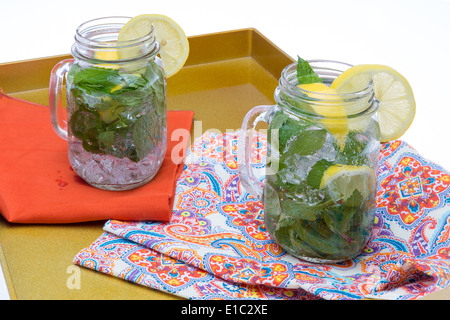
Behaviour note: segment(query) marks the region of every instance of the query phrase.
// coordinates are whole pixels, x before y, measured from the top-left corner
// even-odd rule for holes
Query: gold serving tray
[[[227,129],[238,129],[245,114],[256,105],[274,103],[273,94],[283,67],[294,61],[255,29],[245,29],[190,37],[190,55],[185,65],[180,72],[168,79],[168,109],[195,110],[194,120],[201,120],[202,131],[209,129],[220,129],[223,133]],[[179,297],[161,292],[92,270],[79,268],[80,289],[71,288],[70,283],[75,274],[71,268],[74,256],[83,248],[89,245],[101,235],[104,221],[71,224],[49,225],[13,224],[0,217],[0,243],[4,253],[0,257],[2,265],[5,270],[11,299],[179,299]],[[56,63],[72,56],[64,55],[52,57],[0,64],[0,86],[5,94],[48,106],[48,88],[50,72]]]
[[[195,111],[194,120],[201,120],[202,132],[211,129],[217,129],[223,132],[227,129],[238,129],[246,113],[254,106],[264,104],[274,104],[273,95],[283,68],[294,60],[276,46],[258,31],[253,29],[239,30],[189,37],[190,55],[185,65],[180,72],[168,79],[168,108],[172,110],[179,109]],[[10,224],[0,215],[0,258],[11,298],[18,299],[174,299],[181,298],[88,269],[81,268],[73,270],[72,258],[83,248],[89,245],[101,235],[105,221],[83,223],[50,225]],[[72,56],[63,55],[52,57],[0,64],[0,86],[3,92],[12,96],[48,106],[48,87],[50,72],[56,63]],[[426,299],[450,299],[450,288],[429,295]],[[79,270],[79,288],[71,288],[71,280]]]

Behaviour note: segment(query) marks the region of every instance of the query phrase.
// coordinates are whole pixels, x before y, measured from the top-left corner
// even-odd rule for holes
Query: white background
[[[251,27],[256,28],[292,57],[299,55],[307,59],[318,58],[345,61],[353,64],[368,63],[389,65],[405,76],[413,88],[417,106],[416,117],[410,129],[402,138],[427,158],[450,170],[450,87],[446,80],[450,75],[450,0],[259,0],[255,1],[243,0],[182,0],[88,0],[59,1],[53,0],[0,0],[0,63],[69,53],[75,30],[82,22],[102,16],[117,15],[133,16],[144,13],[158,13],[168,15],[180,24],[188,36]]]

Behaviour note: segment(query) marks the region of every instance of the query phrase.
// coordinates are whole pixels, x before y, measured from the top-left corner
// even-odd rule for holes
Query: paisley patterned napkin
[[[178,180],[171,222],[109,220],[104,227],[105,233],[90,246],[80,251],[73,260],[76,264],[160,290],[191,299],[351,299],[370,298],[393,299],[415,299],[450,285],[450,176],[443,168],[425,159],[406,143],[399,140],[383,144],[380,159],[376,217],[371,239],[360,256],[344,263],[319,265],[305,262],[287,254],[271,239],[263,223],[264,206],[244,190],[239,182],[237,170],[237,134],[215,134],[207,132],[195,141],[186,160],[184,170]],[[262,177],[265,163],[265,136],[257,135],[253,142],[252,164],[256,173]]]

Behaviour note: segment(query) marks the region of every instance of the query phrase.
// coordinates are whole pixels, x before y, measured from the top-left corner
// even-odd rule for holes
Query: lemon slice
[[[117,51],[96,51],[94,54],[94,58],[100,60],[105,60],[109,61],[118,60],[119,56]],[[97,67],[99,67],[111,69],[119,69],[120,67],[119,65],[111,63],[103,63],[101,64],[97,64]]]
[[[309,91],[306,92],[309,97],[320,100],[316,104],[313,100],[310,106],[316,113],[325,117],[321,121],[324,125],[335,137],[338,143],[341,147],[343,146],[348,132],[348,123],[345,110],[343,104],[340,104],[340,98],[338,92],[335,90],[322,83],[313,83],[309,84],[302,84],[297,86],[300,88]]]
[[[146,35],[150,32],[153,24],[156,39],[160,46],[160,55],[165,73],[166,77],[170,77],[179,71],[185,63],[189,54],[189,42],[184,32],[178,24],[170,18],[164,15],[156,14],[142,14],[130,19],[122,28],[119,34],[118,41],[126,41],[133,40]]]
[[[355,190],[358,190],[361,195],[364,199],[370,196],[371,190],[375,184],[376,179],[374,170],[367,166],[356,166],[337,164],[329,167],[323,174],[319,189],[328,188],[330,194],[334,200],[347,199],[353,194]]]
[[[407,80],[395,70],[387,66],[381,65],[358,65],[350,68],[337,77],[330,86],[341,93],[359,91],[366,88],[371,78],[373,82],[375,97],[379,101],[378,118],[381,134],[381,141],[384,142],[397,139],[405,133],[410,126],[414,118],[416,106],[412,90]]]
[[[112,60],[117,60],[119,59],[118,52],[116,51],[95,51],[95,58],[101,60],[107,60],[111,61]]]

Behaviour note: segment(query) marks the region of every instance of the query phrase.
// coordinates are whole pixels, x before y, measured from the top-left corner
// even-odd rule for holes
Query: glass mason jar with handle
[[[52,126],[57,134],[68,142],[68,150],[69,162],[77,174],[90,184],[98,188],[108,190],[126,190],[138,187],[148,182],[155,176],[161,165],[165,155],[167,143],[166,79],[158,56],[159,47],[152,29],[149,34],[131,41],[117,41],[121,28],[131,18],[125,17],[108,17],[91,20],[80,25],[76,31],[75,42],[72,47],[73,59],[63,60],[54,67],[51,74],[49,92],[49,102]],[[66,108],[62,108],[62,100],[64,79],[66,84]]]
[[[290,254],[304,260],[316,263],[333,263],[353,258],[361,253],[370,236],[373,223],[376,199],[378,162],[380,147],[380,135],[377,117],[378,102],[374,97],[373,85],[371,81],[361,91],[338,94],[328,87],[336,77],[352,65],[333,61],[313,60],[309,64],[324,83],[319,85],[297,86],[297,62],[284,68],[275,93],[276,106],[257,106],[249,111],[243,121],[238,150],[239,176],[242,184],[247,191],[264,202],[264,217],[266,228],[274,240]],[[262,179],[254,176],[250,162],[252,136],[256,125],[260,121],[268,122],[266,173]]]

